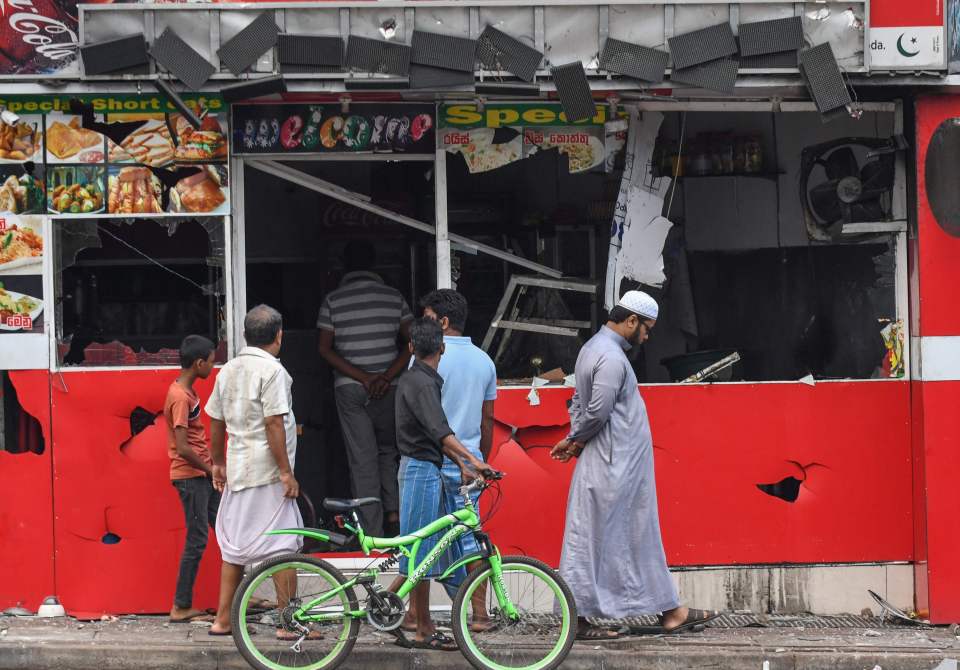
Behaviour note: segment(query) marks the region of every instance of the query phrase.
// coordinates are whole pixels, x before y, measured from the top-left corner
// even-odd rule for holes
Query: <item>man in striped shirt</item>
[[[407,346],[409,326],[413,319],[410,308],[399,291],[384,284],[383,280],[371,270],[375,263],[375,250],[369,242],[353,241],[346,246],[344,258],[346,272],[339,287],[328,294],[323,302],[318,319],[320,355],[333,367],[335,376],[335,396],[350,469],[352,493],[355,497],[375,497],[381,499],[381,506],[368,506],[362,509],[365,532],[375,536],[398,533],[399,521],[398,465],[399,457],[396,444],[394,407],[396,378],[407,368],[410,355]]]

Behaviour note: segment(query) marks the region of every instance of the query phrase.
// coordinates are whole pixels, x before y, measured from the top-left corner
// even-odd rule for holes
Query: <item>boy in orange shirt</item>
[[[179,495],[184,511],[186,523],[186,540],[181,559],[174,602],[169,621],[174,624],[202,620],[213,621],[212,617],[192,607],[193,588],[200,562],[207,544],[208,527],[215,527],[217,511],[220,503],[220,493],[214,490],[211,479],[212,462],[205,430],[200,417],[201,408],[199,399],[193,388],[195,380],[208,378],[214,367],[215,345],[205,337],[191,334],[183,340],[180,349],[181,373],[169,388],[164,407],[164,414],[168,436],[168,453],[171,460],[170,478]]]

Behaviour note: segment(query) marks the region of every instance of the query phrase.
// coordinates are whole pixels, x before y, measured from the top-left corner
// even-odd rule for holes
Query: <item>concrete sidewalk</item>
[[[577,644],[563,667],[577,670],[591,668],[618,669],[707,668],[766,670],[817,670],[932,669],[954,670],[958,667],[949,659],[960,659],[960,639],[950,629],[915,626],[883,627],[878,619],[872,628],[820,628],[807,625],[818,620],[812,617],[783,626],[736,628],[708,628],[705,632],[684,635],[631,637],[601,645]],[[0,618],[0,669],[61,670],[165,670],[178,667],[200,670],[242,670],[248,667],[233,646],[232,639],[211,638],[200,624],[168,625],[164,617],[126,617],[114,621],[85,623],[67,619]],[[403,650],[393,645],[391,637],[364,626],[354,651],[344,668],[377,668],[381,670],[403,670],[415,668],[465,669],[470,667],[459,653]]]

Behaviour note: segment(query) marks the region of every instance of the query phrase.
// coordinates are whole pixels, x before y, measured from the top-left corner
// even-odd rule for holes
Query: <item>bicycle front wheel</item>
[[[251,666],[259,670],[331,670],[341,664],[350,653],[355,643],[360,622],[350,614],[358,610],[357,600],[352,588],[337,591],[347,580],[337,569],[325,561],[298,554],[290,554],[267,560],[249,573],[241,583],[234,598],[231,614],[232,634],[238,650]],[[314,605],[303,616],[296,613],[305,605],[328,593],[333,594]]]
[[[512,603],[517,615],[511,616],[500,603],[495,588],[496,577],[488,561],[470,574],[459,589],[453,602],[452,625],[457,643],[467,660],[478,670],[553,670],[561,665],[574,643],[576,631],[576,610],[573,596],[568,586],[554,570],[539,560],[521,556],[508,556],[501,559],[503,604]]]

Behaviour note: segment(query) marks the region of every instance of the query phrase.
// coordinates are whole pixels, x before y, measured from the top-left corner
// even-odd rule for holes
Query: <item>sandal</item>
[[[445,651],[458,651],[458,647],[455,641],[440,632],[436,632],[431,637],[422,641],[412,640],[413,648],[421,649]]]
[[[721,613],[717,611],[712,611],[689,608],[687,616],[683,623],[668,629],[664,627],[663,631],[669,634],[677,634],[694,630],[719,617]],[[665,618],[660,614],[658,618],[662,626]]]
[[[232,631],[215,631],[210,628],[206,633],[210,636],[214,636],[218,637],[222,636],[224,637],[228,636],[232,636]],[[248,626],[247,629],[249,635],[256,635],[257,631],[250,626]]]
[[[621,633],[590,624],[579,626],[576,633],[576,640],[582,641],[599,642],[616,640],[620,638]]]

